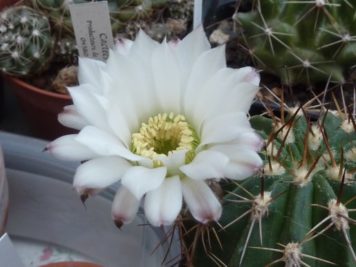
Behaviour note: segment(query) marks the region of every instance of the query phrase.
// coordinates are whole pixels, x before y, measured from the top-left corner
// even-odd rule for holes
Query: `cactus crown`
[[[214,263],[218,266],[284,266],[288,267],[311,266],[354,266],[356,262],[356,213],[356,128],[355,117],[350,108],[345,111],[331,112],[322,107],[318,120],[311,120],[305,108],[289,108],[282,102],[279,119],[269,110],[270,117],[259,115],[251,118],[251,124],[265,140],[265,148],[261,154],[265,162],[265,166],[258,175],[248,178],[240,183],[230,182],[222,185],[226,195],[223,198],[223,215],[218,223],[209,225],[186,224],[181,230],[185,242],[183,247],[188,258],[187,263],[196,266],[210,266]]]
[[[285,84],[308,83],[313,84],[331,79],[336,82],[344,82],[355,66],[356,54],[356,0],[325,0],[303,1],[255,0],[253,10],[245,13],[236,11],[234,18],[238,24],[249,52],[257,64],[267,72],[278,75]]]
[[[26,76],[31,75],[36,71],[40,71],[46,68],[52,56],[51,52],[53,44],[53,40],[50,33],[50,25],[47,18],[42,14],[36,12],[30,8],[22,6],[20,6],[7,9],[0,14],[0,67],[2,71],[14,75]]]

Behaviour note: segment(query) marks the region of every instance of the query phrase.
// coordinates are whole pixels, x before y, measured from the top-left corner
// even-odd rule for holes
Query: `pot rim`
[[[8,75],[4,75],[5,77],[16,85],[23,88],[39,94],[54,98],[65,100],[71,100],[71,98],[69,95],[61,94],[53,92],[48,91],[44,89],[37,87],[31,84],[16,77]]]

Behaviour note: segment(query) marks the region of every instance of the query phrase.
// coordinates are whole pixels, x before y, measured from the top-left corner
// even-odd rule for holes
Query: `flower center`
[[[147,123],[142,123],[138,133],[132,133],[131,144],[131,150],[136,154],[155,159],[161,154],[167,155],[173,151],[182,150],[186,150],[190,151],[194,150],[199,143],[199,140],[193,128],[188,123],[183,115],[175,115],[172,113],[162,113],[149,118]]]

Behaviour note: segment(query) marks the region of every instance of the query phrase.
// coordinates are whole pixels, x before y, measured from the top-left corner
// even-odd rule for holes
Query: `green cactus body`
[[[279,266],[293,267],[306,266],[340,266],[348,267],[356,266],[356,182],[355,178],[356,166],[356,135],[354,121],[343,118],[330,112],[323,115],[318,122],[311,123],[304,116],[302,111],[287,119],[285,123],[260,116],[252,117],[251,123],[266,141],[267,145],[262,155],[265,161],[264,172],[239,183],[228,183],[223,205],[223,214],[218,226],[211,226],[216,234],[211,231],[197,238],[202,241],[193,253],[194,266],[213,266],[214,261],[218,266]],[[188,236],[190,244],[196,237],[196,232],[188,229]]]
[[[355,66],[356,56],[356,0],[319,0],[309,1],[257,0],[252,11],[244,13],[238,11],[234,17],[238,24],[249,52],[258,66],[268,72],[279,76],[284,84],[295,84],[302,83],[314,84],[320,82],[327,81],[330,77],[332,81],[343,83]]]
[[[27,7],[19,6],[7,9],[0,13],[0,67],[3,72],[13,75],[26,76],[39,72],[46,68],[51,60],[52,54],[53,40],[50,31],[50,25],[46,17]]]

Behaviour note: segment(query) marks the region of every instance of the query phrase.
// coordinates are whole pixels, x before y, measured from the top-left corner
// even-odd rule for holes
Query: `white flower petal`
[[[129,54],[131,49],[134,42],[131,40],[124,38],[117,38],[119,39],[115,40],[115,44],[114,49],[115,51],[116,52],[122,55],[127,55]],[[112,53],[114,53],[113,51],[109,51]]]
[[[248,113],[249,110],[255,96],[259,89],[259,87],[251,83],[241,83],[239,84],[234,86],[230,92],[227,92],[227,95],[225,95],[224,99],[228,98],[227,99],[224,103],[224,105],[222,105],[223,109],[220,108],[222,107],[216,107],[216,110],[211,113],[211,115],[218,113],[231,112],[238,111]]]
[[[220,217],[222,213],[222,208],[220,202],[212,191],[204,181],[193,180],[188,178],[182,180],[182,190],[184,199],[191,213],[195,219],[203,223],[207,223],[211,221],[217,221]]]
[[[111,101],[108,112],[109,120],[113,128],[119,128],[114,124],[118,125],[121,121],[115,123],[116,114],[120,114],[125,120],[125,124],[130,130],[138,128],[143,119],[147,118],[147,116],[152,116],[153,112],[159,110],[157,98],[155,94],[153,77],[150,71],[146,69],[151,69],[151,65],[145,69],[143,65],[129,57],[119,55],[114,58],[109,58],[107,64],[107,71],[112,79],[112,86],[116,90],[111,90],[110,94],[107,95],[108,99],[115,99],[115,101]]]
[[[153,190],[157,188],[161,185],[165,178],[167,171],[165,167],[156,168],[152,169],[140,166],[136,166],[129,169],[122,178],[122,185],[126,186],[134,195],[137,199],[141,199],[142,196],[147,192]]]
[[[77,170],[74,177],[73,185],[79,193],[83,193],[88,189],[103,189],[118,181],[123,175],[131,166],[127,161],[119,157],[101,157],[86,162],[80,165]]]
[[[58,121],[63,125],[70,128],[79,130],[88,125],[88,121],[77,112],[74,105],[69,105],[64,107],[63,111],[59,114],[58,115]]]
[[[205,34],[203,27],[199,27],[187,35],[184,39],[178,42],[175,46],[175,52],[178,60],[182,75],[182,79],[186,80],[191,72],[194,64],[198,57],[205,51],[210,50],[210,44]]]
[[[245,67],[238,69],[239,74],[241,78],[241,82],[245,82],[250,83],[256,86],[259,86],[260,82],[260,76],[258,72],[254,68],[250,67]]]
[[[97,75],[100,71],[105,65],[106,64],[101,61],[88,58],[80,57],[79,58],[78,79],[79,83],[82,84],[91,84],[92,86],[87,88],[93,92],[100,93],[102,88],[100,82],[101,81],[97,79]]]
[[[99,155],[106,156],[120,156],[126,159],[131,160],[138,160],[143,157],[134,154],[120,142],[120,140],[115,136],[102,130],[92,126],[87,126],[82,129],[76,137],[76,140],[80,143],[86,146],[92,150]]]
[[[261,168],[259,167],[255,167],[253,166],[240,163],[231,162],[225,167],[224,174],[226,178],[234,180],[241,180],[251,176],[255,174]]]
[[[148,36],[143,30],[140,30],[137,36],[135,41],[132,46],[130,50],[129,57],[133,57],[136,60],[140,62],[147,68],[149,68],[151,64],[151,59],[152,53],[159,44]]]
[[[113,219],[119,227],[123,224],[127,224],[132,222],[136,216],[137,213],[140,205],[140,201],[125,187],[121,185],[115,195],[112,206],[112,215]]]
[[[243,145],[223,144],[225,145],[216,145],[211,147],[210,150],[218,151],[222,153],[227,156],[230,160],[229,164],[224,168],[224,174],[226,178],[235,179],[241,180],[255,173],[263,166],[263,162],[258,153],[247,146]]]
[[[83,84],[76,87],[72,87],[68,88],[70,94],[72,98],[74,104],[78,113],[84,118],[91,124],[98,127],[107,130],[111,130],[108,126],[105,111],[94,94],[90,93],[92,86],[88,84]]]
[[[197,128],[200,129],[202,123],[209,118],[227,113],[236,112],[242,112],[247,113],[254,98],[259,88],[254,83],[241,82],[241,78],[247,75],[242,76],[239,74],[239,70],[234,69],[224,68],[219,71],[209,79],[205,83],[202,88],[202,93],[198,96],[196,96],[192,113],[192,118]]]
[[[208,151],[203,151],[197,154],[191,163],[181,166],[180,170],[190,178],[200,180],[212,178],[224,178],[224,167],[229,163],[229,158],[220,152],[206,150]]]
[[[249,132],[247,132],[239,134],[239,136],[232,142],[235,144],[239,144],[243,145],[248,146],[253,150],[256,151],[260,151],[263,147],[265,145],[265,141],[258,134],[253,131]]]
[[[202,131],[200,147],[209,144],[227,142],[234,140],[238,135],[244,132],[248,132],[252,130],[251,126],[245,113],[241,112],[235,112],[233,113],[228,113],[210,118],[206,120],[203,124]]]
[[[204,86],[210,79],[210,77],[215,76],[217,72],[221,69],[226,67],[225,56],[225,46],[221,46],[216,48],[209,50],[201,54],[194,64],[191,72],[189,78],[186,88],[182,95],[183,107],[185,114],[191,114],[195,108],[196,102],[202,95],[207,93]],[[219,87],[215,87],[215,90],[219,90]]]
[[[176,114],[180,113],[180,104],[181,82],[180,72],[176,58],[173,53],[171,47],[165,42],[156,48],[152,56],[152,73],[154,78],[155,84],[156,95],[161,112],[162,111],[167,113],[172,112]]]
[[[179,151],[175,151],[166,156],[166,155],[156,158],[161,161],[167,169],[167,172],[169,176],[171,176],[178,175],[180,171],[179,168],[180,166],[184,165],[185,161],[185,157],[187,152],[187,150],[177,150]]]
[[[180,211],[182,207],[182,191],[179,176],[175,176],[173,177],[169,177],[164,180],[161,186],[154,190],[147,192],[144,204],[145,214],[148,220],[153,226],[170,225],[174,222]]]
[[[47,145],[46,148],[51,154],[60,159],[67,160],[81,161],[90,159],[97,156],[96,153],[86,146],[76,141],[75,136],[77,135],[74,134],[70,135],[66,135],[58,138]]]
[[[126,114],[123,114],[121,109],[119,105],[110,105],[108,112],[108,121],[109,125],[115,134],[127,148],[130,144],[131,140],[132,129],[135,127],[127,121],[131,118],[129,118],[124,115]]]

